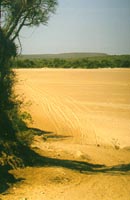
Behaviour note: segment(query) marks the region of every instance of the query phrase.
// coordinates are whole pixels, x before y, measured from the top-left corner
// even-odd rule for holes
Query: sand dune
[[[24,94],[27,100],[31,100],[32,104],[30,111],[34,121],[33,126],[42,129],[53,132],[57,134],[69,135],[73,136],[73,142],[84,144],[105,144],[114,145],[114,143],[118,143],[121,147],[130,146],[130,69],[95,69],[97,70],[71,69],[20,69],[17,71],[18,79],[21,80],[18,87],[20,92]]]

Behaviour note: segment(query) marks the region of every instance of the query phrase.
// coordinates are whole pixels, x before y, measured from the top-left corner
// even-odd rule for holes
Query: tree
[[[4,0],[0,0],[0,141],[8,140],[15,141],[17,140],[16,134],[18,130],[19,126],[19,120],[20,122],[20,127],[22,122],[20,115],[19,106],[19,101],[17,101],[15,94],[14,96],[13,88],[15,77],[15,75],[10,66],[11,64],[11,59],[17,55],[17,47],[15,43],[16,39],[20,40],[19,39],[19,34],[21,30],[24,26],[29,27],[38,26],[41,24],[46,25],[48,21],[50,16],[55,12],[57,4],[57,0]],[[0,149],[4,148],[1,143],[0,142]]]
[[[6,37],[12,41],[14,41],[19,35],[19,33],[24,26],[28,26],[30,27],[34,26],[38,26],[41,24],[42,24],[46,25],[51,14],[52,13],[54,13],[56,8],[57,2],[56,0],[13,0],[13,4],[12,1],[12,0],[2,0],[0,1],[1,7],[1,11],[2,15],[1,20],[1,26],[4,31]]]

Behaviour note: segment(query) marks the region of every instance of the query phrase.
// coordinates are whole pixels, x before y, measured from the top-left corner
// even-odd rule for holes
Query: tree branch
[[[15,33],[14,37],[10,40],[13,41],[14,41],[19,34],[20,31],[24,25],[24,24],[26,20],[27,16],[25,17],[24,18],[22,22],[19,26],[16,32]]]
[[[23,11],[23,9],[21,9],[21,10],[18,14],[18,16],[16,16],[13,24],[10,28],[9,31],[7,31],[6,37],[9,38],[11,37],[12,33],[14,33],[14,31],[16,28],[22,15]],[[12,21],[12,20],[11,19],[11,21]]]

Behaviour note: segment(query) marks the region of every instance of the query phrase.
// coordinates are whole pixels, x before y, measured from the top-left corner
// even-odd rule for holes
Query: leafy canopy
[[[22,27],[27,26],[31,27],[34,26],[38,26],[41,24],[46,25],[51,14],[55,12],[57,4],[57,0],[13,0],[0,0],[1,14],[1,28],[4,32],[6,35],[6,37],[13,41],[19,36],[19,33],[22,28]]]

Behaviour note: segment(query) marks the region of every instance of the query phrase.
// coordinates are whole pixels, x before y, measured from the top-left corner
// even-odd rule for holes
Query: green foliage
[[[51,14],[55,12],[55,9],[57,5],[57,0],[12,0],[0,0],[0,165],[4,165],[17,166],[18,157],[22,157],[19,147],[23,147],[27,142],[26,136],[32,133],[27,131],[26,121],[31,118],[29,114],[25,112],[22,112],[21,106],[23,105],[22,103],[14,93],[15,74],[11,67],[13,59],[17,54],[17,48],[14,42],[17,38],[19,42],[19,33],[24,26],[37,26],[41,24],[47,24],[49,18]],[[25,67],[30,66],[30,67],[34,65],[34,62],[27,59]],[[22,64],[19,60],[19,65]]]
[[[71,58],[73,59],[67,58],[66,59],[60,58],[45,58],[43,59],[41,55],[41,58],[31,58],[30,56],[25,59],[20,57],[16,59],[12,65],[12,67],[17,68],[41,68],[45,67],[52,68],[84,68],[88,69],[103,68],[130,68],[130,55],[123,55],[119,56],[115,55],[117,56],[99,56],[93,57],[75,58]]]
[[[12,169],[12,167],[15,168],[17,166],[21,166],[22,161],[19,157],[19,155],[16,155],[18,151],[18,147],[21,143],[23,146],[25,142],[22,143],[20,137],[19,132],[23,131],[27,129],[26,122],[27,119],[30,119],[30,115],[26,113],[23,113],[21,108],[23,104],[21,100],[19,100],[19,97],[14,94],[15,74],[13,70],[11,69],[11,65],[12,61],[11,58],[16,55],[16,48],[14,43],[10,40],[5,37],[3,32],[0,29],[0,56],[0,108],[0,166],[3,165],[9,165]]]
[[[3,20],[2,21],[2,27],[5,32],[7,38],[9,38],[13,41],[18,37],[19,33],[23,27],[24,26],[38,26],[41,24],[42,24],[46,25],[51,14],[54,13],[57,5],[57,1],[55,0],[13,0],[13,2],[12,4],[12,0],[1,0],[1,7]]]

